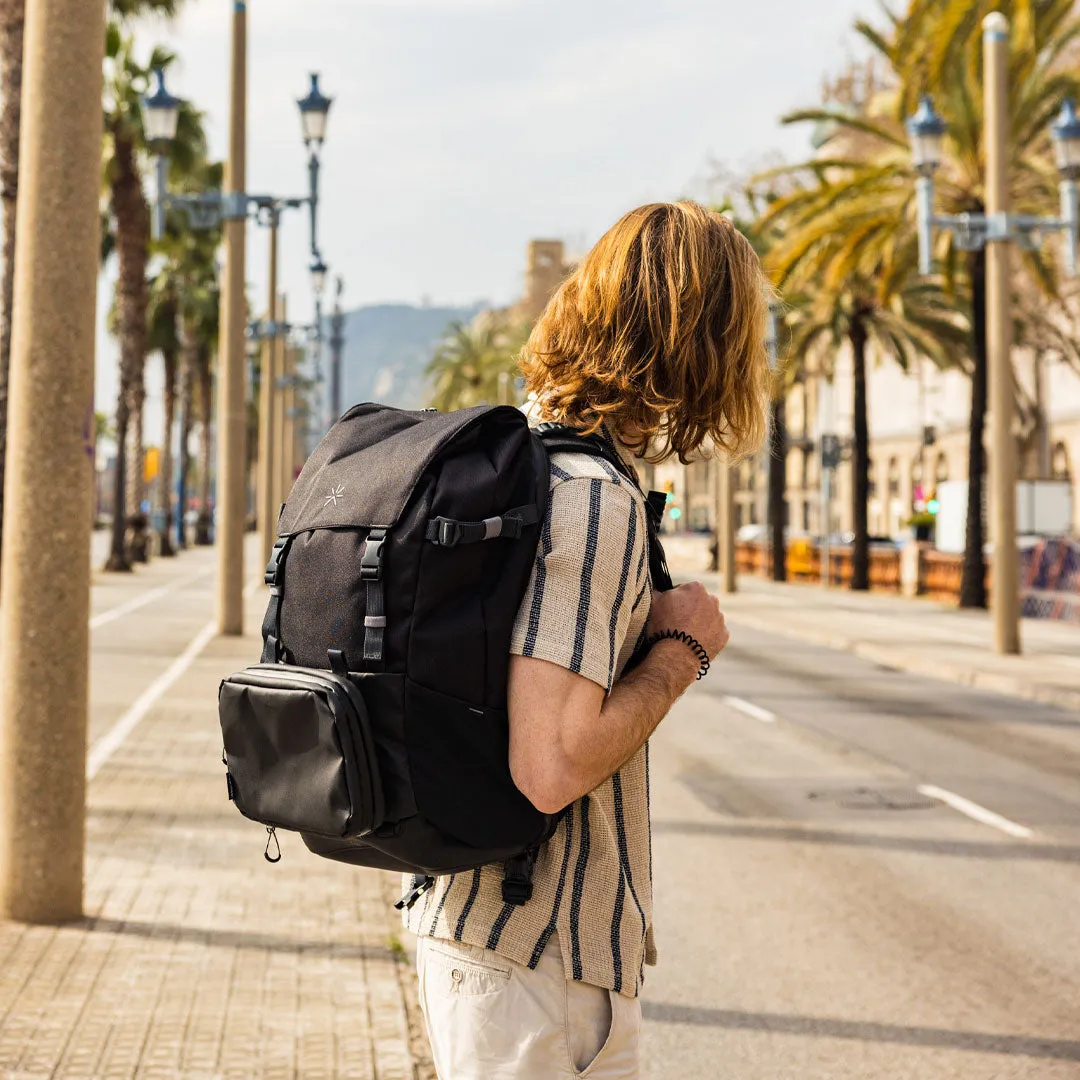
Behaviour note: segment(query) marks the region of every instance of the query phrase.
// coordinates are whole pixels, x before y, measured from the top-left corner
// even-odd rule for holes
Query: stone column
[[[222,281],[219,368],[217,384],[217,479],[215,540],[218,548],[218,625],[221,635],[239,635],[243,632],[244,536],[246,501],[246,404],[245,381],[246,351],[245,333],[247,320],[245,270],[246,220],[242,217],[224,222],[225,268]],[[232,43],[230,145],[224,190],[231,193],[244,193],[246,185],[246,0],[235,0]]]
[[[10,373],[3,557],[0,584],[0,916],[38,923],[54,923],[81,918],[83,901],[89,629],[89,602],[96,285],[98,272],[103,0],[35,0],[27,6],[13,328]]]

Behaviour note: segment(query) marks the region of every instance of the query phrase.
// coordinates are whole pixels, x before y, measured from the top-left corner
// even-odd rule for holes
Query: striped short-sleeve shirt
[[[534,872],[534,897],[522,907],[504,904],[501,894],[503,871],[501,864],[442,878],[404,918],[406,927],[417,934],[460,941],[497,952],[521,964],[534,967],[555,935],[570,978],[633,997],[639,993],[646,965],[656,963],[653,943],[648,757],[646,746],[608,781],[567,809],[553,837],[541,849]],[[515,625],[511,651],[562,665],[609,690],[642,638],[652,598],[647,555],[646,509],[640,491],[609,464],[586,455],[556,453],[551,456],[550,501],[531,580]]]

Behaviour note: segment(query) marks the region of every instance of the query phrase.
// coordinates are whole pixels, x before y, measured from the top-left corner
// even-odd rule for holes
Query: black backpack
[[[417,885],[403,903],[414,903],[435,876],[505,862],[503,893],[510,904],[529,900],[534,852],[553,832],[559,818],[538,812],[513,784],[508,759],[507,681],[512,627],[532,570],[548,499],[550,451],[576,451],[600,457],[633,481],[632,475],[609,442],[548,423],[533,430],[516,407],[479,407],[447,414],[364,404],[353,408],[334,425],[308,461],[281,511],[277,539],[265,578],[272,593],[263,627],[262,662],[222,681],[218,699],[229,795],[244,815],[267,826],[267,859],[279,828],[298,832],[312,853],[346,863],[414,873]],[[655,588],[671,587],[657,533],[665,495],[649,496],[650,565]]]

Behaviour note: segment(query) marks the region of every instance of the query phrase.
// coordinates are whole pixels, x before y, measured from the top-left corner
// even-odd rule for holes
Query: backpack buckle
[[[438,545],[444,547],[454,547],[459,543],[461,536],[461,531],[458,522],[454,520],[445,518],[441,518],[437,521],[438,529]]]
[[[285,555],[290,542],[290,537],[282,537],[277,539],[273,547],[270,559],[264,573],[264,583],[273,588],[281,585],[281,580],[283,576]]]
[[[523,854],[507,861],[504,865],[504,875],[502,883],[502,895],[504,903],[516,906],[523,906],[531,900],[533,895],[533,873],[536,855],[535,851],[531,849]]]
[[[369,581],[375,581],[380,579],[382,575],[383,546],[386,541],[386,530],[372,530],[365,542],[362,553],[360,575],[362,580]]]

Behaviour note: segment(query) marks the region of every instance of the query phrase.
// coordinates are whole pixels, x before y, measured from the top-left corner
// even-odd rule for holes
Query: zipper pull
[[[282,855],[279,841],[278,840],[275,827],[268,826],[266,829],[268,836],[264,857],[270,864],[275,864],[281,861]],[[276,857],[271,857],[270,852],[271,844],[273,844],[276,850]]]

